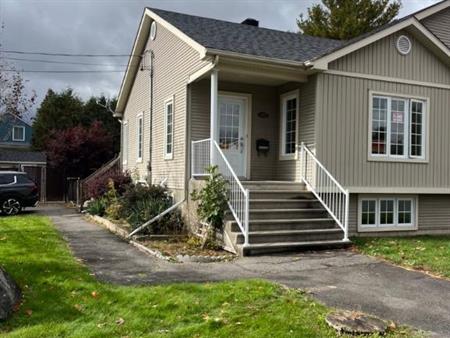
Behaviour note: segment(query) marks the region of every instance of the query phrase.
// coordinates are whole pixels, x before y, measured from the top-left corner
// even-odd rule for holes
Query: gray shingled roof
[[[18,151],[1,149],[0,152],[0,162],[46,162],[46,157],[45,153],[41,152],[22,151]]]
[[[167,11],[159,9],[149,8],[151,10],[187,35],[198,43],[207,48],[233,52],[257,56],[302,62],[310,60],[326,53],[342,45],[342,41],[328,39],[309,36],[291,32],[287,32],[252,26],[236,23]]]

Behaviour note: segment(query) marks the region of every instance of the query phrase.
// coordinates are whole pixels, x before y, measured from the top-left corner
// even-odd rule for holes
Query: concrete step
[[[320,201],[313,199],[250,199],[250,209],[284,209],[307,208],[317,208],[321,207]]]
[[[256,190],[250,190],[250,199],[254,200],[259,199],[315,199],[312,193],[305,190],[299,190],[279,189],[281,190],[274,189],[268,190],[270,189],[260,189]]]
[[[250,191],[259,190],[291,190],[297,191],[306,190],[305,184],[300,182],[284,181],[243,181],[242,183],[244,187],[248,188]]]
[[[250,215],[249,213],[250,220],[257,220],[280,219],[290,219],[313,218],[324,218],[328,216],[328,214],[326,210],[322,208],[286,209],[250,209]]]
[[[338,228],[340,229],[333,219],[326,217],[328,218],[313,218],[291,219],[284,219],[262,220],[250,220],[249,225],[249,231],[260,231],[293,230],[321,229],[329,229]],[[241,230],[234,219],[228,222],[224,225],[232,232],[238,232]]]
[[[342,229],[320,229],[298,230],[261,231],[254,231],[249,233],[249,244],[264,244],[288,242],[290,243],[295,242],[323,241],[338,240],[342,240],[344,235]],[[236,236],[236,244],[244,244],[244,236],[240,231]]]
[[[352,242],[345,242],[341,240],[334,240],[328,241],[323,241],[294,242],[271,243],[251,244],[245,247],[242,245],[237,245],[238,252],[241,256],[256,255],[270,254],[275,253],[288,252],[310,250],[319,250],[330,249],[343,248],[349,246]]]

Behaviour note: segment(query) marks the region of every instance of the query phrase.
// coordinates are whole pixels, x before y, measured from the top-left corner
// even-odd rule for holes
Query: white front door
[[[218,143],[224,154],[238,177],[247,177],[247,164],[246,160],[247,156],[247,103],[244,97],[221,95],[219,96],[218,123],[218,129],[217,133],[218,137]]]

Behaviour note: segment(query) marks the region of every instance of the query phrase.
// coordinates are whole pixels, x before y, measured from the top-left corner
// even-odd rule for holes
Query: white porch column
[[[213,69],[211,73],[211,78],[210,76],[211,84],[211,92],[210,99],[211,103],[210,112],[210,136],[211,140],[210,151],[210,157],[211,165],[215,165],[216,163],[214,156],[214,151],[213,140],[217,141],[218,139],[217,131],[218,117],[218,70]]]

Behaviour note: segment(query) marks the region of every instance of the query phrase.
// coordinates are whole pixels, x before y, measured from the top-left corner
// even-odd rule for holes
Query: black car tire
[[[9,198],[2,199],[0,202],[0,211],[4,214],[9,216],[16,215],[22,210],[22,205],[21,201],[17,198],[13,197],[9,197]]]

